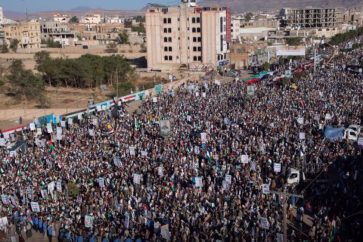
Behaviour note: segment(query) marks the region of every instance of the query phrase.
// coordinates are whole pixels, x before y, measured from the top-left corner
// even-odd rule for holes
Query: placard
[[[33,212],[40,212],[40,207],[38,202],[31,202],[31,208]]]
[[[297,123],[301,125],[305,124],[304,123],[304,118],[303,117],[299,117],[298,119],[297,117]]]
[[[202,97],[205,98],[206,98],[206,93],[204,92],[202,92]]]
[[[6,146],[6,142],[5,138],[0,138],[0,147],[2,147]]]
[[[162,238],[166,240],[166,241],[170,241],[171,237],[171,233],[169,231],[169,225],[164,225],[160,227],[161,231],[160,230]]]
[[[43,189],[41,191],[41,195],[43,199],[46,199],[48,194],[47,190]]]
[[[195,95],[197,97],[199,97],[199,92],[196,92]]]
[[[140,184],[141,182],[141,175],[139,174],[135,174],[137,173],[133,174],[133,183],[136,184]]]
[[[85,215],[85,227],[87,228],[91,228],[93,227],[93,223],[94,217],[89,215]]]
[[[62,120],[60,123],[61,123],[61,127],[65,128],[66,126],[66,122]]]
[[[94,118],[92,119],[92,123],[94,126],[98,126],[98,119]]]
[[[42,135],[42,131],[41,128],[37,128],[37,133],[36,134],[37,136]]]
[[[4,217],[0,218],[0,228],[3,228],[7,226],[8,224],[8,218],[7,217]]]
[[[220,86],[221,84],[222,83],[218,80],[213,81],[215,82],[215,84]]]
[[[96,136],[95,135],[95,131],[93,129],[89,129],[89,135],[92,137]]]
[[[331,120],[332,118],[331,114],[329,113],[328,112],[325,116],[325,120]]]
[[[136,152],[135,151],[136,147],[134,146],[130,146],[129,149],[130,155],[135,156]]]
[[[1,197],[2,202],[5,206],[6,205],[10,204],[10,200],[8,195],[2,194]]]
[[[122,165],[120,156],[116,155],[113,159],[114,165],[118,167],[119,169]]]
[[[153,103],[157,103],[158,99],[157,101],[157,97],[153,97],[152,99]]]
[[[281,172],[281,163],[274,163],[274,172],[278,173]]]
[[[51,125],[51,123],[47,123],[47,127],[46,125],[47,129],[48,134],[49,133],[53,133],[52,123]]]
[[[106,185],[105,184],[104,178],[100,177],[99,179],[98,177],[98,181],[97,179],[100,188],[102,188]]]
[[[363,137],[359,137],[357,142],[358,146],[363,146]]]
[[[263,184],[262,187],[262,193],[265,194],[269,194],[270,192],[270,185],[268,184]]]
[[[229,184],[232,184],[232,176],[230,175],[226,175],[225,177],[225,181]]]
[[[269,229],[269,225],[270,226],[269,222],[266,217],[261,217],[260,220],[260,227],[264,229]]]
[[[202,188],[203,187],[202,178],[203,177],[196,177],[194,178],[195,182],[195,186],[198,188]]]
[[[248,86],[247,87],[247,95],[251,96],[254,95],[255,91],[255,85],[250,85]]]
[[[159,166],[158,169],[158,175],[162,177],[163,175],[163,166]]]
[[[300,132],[299,135],[299,139],[301,140],[305,140],[305,132]]]
[[[31,123],[30,122],[29,127],[31,131],[35,131],[36,130],[35,123]]]
[[[57,181],[56,184],[56,188],[58,192],[62,192],[62,182],[61,181]]]
[[[55,182],[50,182],[47,187],[48,189],[48,193],[53,193],[53,192],[55,188]]]
[[[62,135],[62,127],[57,127],[56,129],[56,133]]]
[[[241,155],[241,163],[243,164],[247,164],[249,161],[249,156],[247,155]]]
[[[68,118],[68,124],[71,125],[73,124],[73,119],[72,118]]]
[[[148,152],[144,150],[145,151],[141,151],[141,156],[146,157],[148,153]]]
[[[207,135],[204,131],[202,134],[201,132],[201,139],[202,143],[205,143],[203,144],[207,143]]]
[[[83,118],[83,117],[82,113],[79,113],[78,116],[78,120],[82,120]]]

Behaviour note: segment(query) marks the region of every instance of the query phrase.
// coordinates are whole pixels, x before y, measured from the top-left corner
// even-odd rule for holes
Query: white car
[[[349,140],[358,141],[358,138],[361,136],[363,136],[363,134],[361,134],[361,127],[358,125],[351,125],[346,129],[345,129],[344,133],[344,137],[342,138]]]

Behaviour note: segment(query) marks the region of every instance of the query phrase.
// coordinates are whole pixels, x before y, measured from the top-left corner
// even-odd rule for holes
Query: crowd
[[[315,220],[307,235],[301,231],[289,229],[289,240],[308,239],[319,241],[332,241],[344,237],[343,218],[348,215],[344,209],[352,204],[342,199],[327,198],[329,192],[348,194],[357,203],[363,200],[358,195],[361,190],[357,184],[360,179],[360,171],[351,167],[340,167],[335,161],[348,157],[362,157],[355,142],[342,141],[330,142],[324,139],[323,126],[329,125],[346,127],[351,124],[361,124],[363,108],[362,95],[363,91],[362,76],[341,71],[340,67],[347,55],[336,57],[334,68],[319,68],[314,74],[310,68],[305,76],[277,83],[267,80],[258,82],[253,94],[247,96],[247,84],[241,81],[225,83],[212,81],[189,82],[174,90],[169,90],[156,97],[147,97],[136,112],[129,113],[124,103],[112,109],[83,116],[62,128],[62,139],[58,141],[55,132],[49,135],[45,127],[40,135],[30,130],[17,133],[15,139],[25,140],[28,145],[27,151],[12,157],[5,148],[0,150],[0,194],[4,195],[0,209],[0,217],[7,217],[10,224],[14,224],[19,234],[25,230],[27,237],[40,232],[48,235],[50,242],[55,236],[60,241],[172,241],[282,241],[283,221],[281,197],[271,191],[282,191],[286,183],[285,174],[289,168],[296,168],[315,176],[322,170],[310,167],[327,167],[332,161],[342,180],[336,187],[313,184],[307,191],[307,199],[300,200],[299,214],[309,213]],[[160,124],[161,120],[169,120],[171,124],[169,135],[160,136]],[[287,67],[282,65],[275,75],[282,74]],[[39,203],[40,211],[30,203]],[[281,164],[281,170],[275,168],[275,164]]]

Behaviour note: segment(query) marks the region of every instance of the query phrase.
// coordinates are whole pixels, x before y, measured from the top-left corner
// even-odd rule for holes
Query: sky
[[[82,7],[99,8],[106,9],[129,10],[138,10],[144,7],[148,3],[157,3],[169,5],[174,5],[178,3],[178,0],[0,0],[0,6],[2,6],[4,10],[20,12],[24,12],[26,8],[29,13],[34,12],[40,11],[57,10],[69,10],[78,7]]]

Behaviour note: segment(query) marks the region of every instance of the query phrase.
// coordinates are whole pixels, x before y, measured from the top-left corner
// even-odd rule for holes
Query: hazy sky
[[[28,12],[42,11],[51,10],[67,10],[81,6],[95,8],[112,9],[116,9],[137,10],[142,8],[148,3],[158,3],[170,5],[176,5],[180,0],[0,0],[0,6],[2,6],[4,10],[9,10],[13,11],[24,12],[27,7]]]

